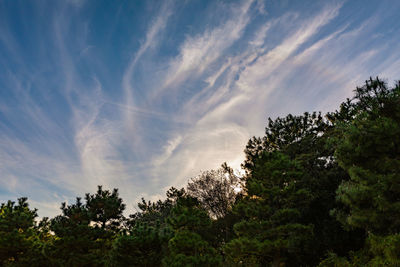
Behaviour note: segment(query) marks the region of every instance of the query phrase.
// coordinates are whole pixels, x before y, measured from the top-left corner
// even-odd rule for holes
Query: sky
[[[155,200],[163,198],[169,186],[181,187],[200,172],[217,168],[224,162],[238,170],[244,159],[243,150],[250,137],[263,135],[267,119],[310,111],[333,111],[371,76],[383,78],[392,86],[400,77],[400,0],[302,1],[269,0],[217,1],[196,0],[124,1],[80,0],[50,1],[0,0],[0,203],[26,195],[31,206],[39,209],[39,215],[52,217],[60,213],[61,202],[70,203],[87,192],[94,193],[100,184],[106,189],[118,188],[129,213],[136,211],[136,204],[140,199]]]

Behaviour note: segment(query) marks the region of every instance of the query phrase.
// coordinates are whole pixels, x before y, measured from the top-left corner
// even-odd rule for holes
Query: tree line
[[[353,98],[342,103],[336,111],[325,114],[314,112],[296,116],[292,115],[268,121],[264,136],[251,138],[245,149],[246,158],[242,165],[245,175],[238,175],[225,163],[219,169],[204,172],[189,181],[187,187],[181,189],[171,188],[166,193],[166,199],[154,202],[143,200],[138,205],[140,211],[125,217],[123,213],[125,206],[116,189],[106,190],[99,186],[97,192],[78,199],[72,204],[61,203],[61,215],[37,221],[37,210],[30,208],[26,197],[0,204],[0,265],[8,266],[277,266],[400,266],[400,81],[391,87],[378,78],[370,78],[364,85],[355,89]]]

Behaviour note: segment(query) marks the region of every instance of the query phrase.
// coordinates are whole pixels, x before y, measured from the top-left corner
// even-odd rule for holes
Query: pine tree
[[[312,199],[310,192],[303,188],[301,179],[304,174],[301,166],[284,154],[277,152],[270,152],[264,154],[254,166],[251,177],[246,182],[247,195],[236,207],[237,212],[243,215],[244,220],[236,224],[234,228],[238,238],[233,240],[226,245],[225,250],[231,260],[237,264],[241,263],[245,266],[280,266],[280,264],[294,259],[288,256],[299,255],[308,249],[313,230],[313,226],[302,223],[301,218],[302,209],[306,209]]]
[[[390,90],[385,83],[378,79],[371,79],[362,87],[356,89],[356,95],[351,106],[354,116],[353,120],[343,124],[338,129],[340,134],[336,141],[338,146],[335,154],[339,163],[349,174],[351,179],[342,183],[337,192],[337,200],[344,204],[344,208],[335,210],[336,217],[347,227],[364,229],[367,233],[366,246],[363,254],[368,260],[363,263],[370,266],[398,266],[400,262],[400,153],[400,83]],[[357,258],[353,258],[350,262],[355,266]]]
[[[145,266],[143,267],[161,266],[162,259],[166,253],[167,245],[168,240],[171,238],[172,232],[167,229],[161,229],[160,225],[152,226],[147,223],[137,223],[134,227],[130,229],[128,233],[122,234],[114,241],[111,256],[110,266]]]
[[[77,198],[75,204],[67,205],[63,202],[61,208],[62,214],[52,219],[50,229],[54,232],[57,237],[54,243],[54,249],[50,251],[49,258],[54,264],[64,266],[104,266],[108,260],[108,252],[110,251],[113,240],[115,238],[122,220],[122,213],[125,207],[118,195],[116,188],[112,193],[107,190],[103,190],[100,185],[95,195],[86,194],[86,204],[82,203],[80,198]]]
[[[102,186],[98,186],[97,194],[91,194],[87,193],[85,197],[86,202],[86,206],[91,223],[99,227],[103,230],[110,232],[118,232],[123,219],[123,212],[125,209],[125,204],[122,203],[122,199],[119,197],[118,190],[114,189],[111,193],[109,190],[103,190]]]
[[[21,266],[27,263],[28,257],[39,256],[34,254],[34,244],[36,232],[35,229],[35,219],[37,216],[37,210],[35,209],[31,210],[28,205],[27,198],[19,198],[17,203],[10,201],[1,204],[0,211],[0,265],[12,265]]]
[[[110,266],[161,266],[161,262],[163,258],[167,253],[168,240],[173,237],[173,232],[171,227],[167,222],[172,210],[176,203],[176,200],[184,194],[184,189],[178,190],[172,187],[167,192],[167,199],[163,201],[160,200],[156,202],[146,201],[142,198],[142,201],[138,205],[140,211],[132,214],[127,222],[125,231],[120,232],[119,236],[114,241],[111,253]]]
[[[185,195],[177,199],[177,203],[173,209],[169,218],[169,223],[174,231],[174,236],[169,240],[168,245],[169,254],[163,259],[163,266],[219,266],[221,263],[221,257],[217,252],[202,236],[206,236],[206,232],[211,223],[206,211],[202,209],[198,202],[195,198]]]
[[[298,171],[296,177],[293,181],[296,189],[307,193],[310,197],[306,206],[299,202],[297,207],[295,201],[293,206],[298,212],[297,222],[313,229],[313,233],[308,236],[309,242],[313,244],[313,249],[308,249],[302,244],[302,252],[291,249],[287,251],[285,258],[291,260],[286,262],[287,266],[315,265],[319,263],[319,258],[324,257],[329,250],[344,256],[352,248],[359,248],[363,242],[357,231],[344,231],[341,225],[330,214],[330,210],[338,206],[335,200],[335,192],[342,181],[350,179],[348,174],[339,166],[334,157],[335,142],[331,142],[336,124],[341,118],[330,118],[326,119],[319,113],[313,113],[305,113],[300,116],[289,115],[284,118],[270,119],[264,137],[260,138],[255,137],[250,140],[245,150],[246,159],[243,165],[246,171],[247,181],[246,188],[251,185],[252,181],[259,181],[266,185],[262,185],[270,190],[277,185],[266,182],[274,175],[268,172],[273,171],[282,176],[287,174],[286,167],[295,166]],[[268,212],[262,209],[270,205],[278,211],[282,206],[261,202],[270,194],[276,194],[279,190],[275,192],[266,192],[262,195],[248,193],[246,204],[239,204],[255,212],[260,209],[258,213],[262,215]],[[260,172],[264,164],[269,164],[275,168],[268,171]],[[251,215],[246,218],[262,218],[255,215]],[[271,262],[271,255],[268,260],[264,257],[263,262],[267,261]],[[251,258],[259,258],[254,253]],[[239,251],[231,254],[240,255]],[[253,198],[248,200],[253,194]]]

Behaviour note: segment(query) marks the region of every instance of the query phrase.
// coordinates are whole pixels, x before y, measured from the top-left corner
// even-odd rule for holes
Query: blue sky
[[[39,208],[40,217],[59,214],[60,203],[96,190],[97,184],[109,189],[118,188],[130,212],[134,211],[140,197],[153,200],[161,198],[170,186],[184,186],[188,179],[205,170],[218,168],[225,161],[236,169],[244,159],[243,150],[249,137],[262,135],[268,117],[282,116],[316,110],[332,111],[347,97],[351,97],[353,89],[371,76],[381,76],[391,84],[400,77],[400,1],[277,1],[248,0],[238,1],[173,0],[153,1],[102,1],[98,0],[38,1],[0,0],[0,202],[27,195],[32,206]]]

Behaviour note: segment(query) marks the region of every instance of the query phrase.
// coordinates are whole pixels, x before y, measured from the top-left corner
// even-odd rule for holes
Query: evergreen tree
[[[162,259],[166,253],[167,242],[171,238],[172,232],[167,229],[160,229],[159,225],[151,226],[146,223],[138,223],[127,234],[122,234],[114,241],[111,256],[110,266],[161,266]]]
[[[184,195],[184,189],[179,190],[172,187],[167,192],[167,199],[163,201],[160,200],[156,202],[146,201],[142,198],[142,202],[138,204],[140,211],[130,216],[126,226],[126,231],[122,232],[114,242],[112,247],[110,266],[161,266],[161,260],[166,254],[169,239],[173,236],[172,229],[167,221],[172,209],[175,205],[178,198]]]
[[[53,249],[50,253],[49,258],[53,265],[60,266],[101,266],[101,260],[99,260],[94,252],[100,248],[99,244],[96,241],[99,236],[98,231],[90,226],[90,221],[87,209],[78,197],[75,204],[67,205],[63,202],[61,207],[62,215],[57,216],[51,220],[51,224],[50,228],[58,238],[55,240]]]
[[[342,125],[341,132],[342,138],[338,141],[339,145],[336,151],[336,155],[340,164],[350,174],[351,180],[343,183],[338,190],[338,199],[348,208],[348,212],[343,211],[338,214],[339,219],[350,226],[362,228],[372,233],[385,235],[400,232],[400,143],[400,87],[398,86],[392,90],[387,89],[386,84],[379,80],[369,80],[363,88],[358,88],[356,98],[359,111],[354,120],[350,123]]]
[[[46,218],[37,223],[37,209],[30,209],[26,198],[20,198],[17,203],[9,201],[0,205],[0,266],[245,266],[392,266],[400,266],[400,82],[391,88],[378,78],[368,80],[365,85],[356,89],[354,98],[342,103],[339,110],[323,117],[320,113],[305,113],[300,116],[289,115],[275,120],[269,119],[264,137],[252,138],[245,149],[246,159],[242,166],[246,170],[245,186],[226,164],[217,170],[204,172],[189,182],[187,190],[171,188],[167,193],[167,199],[154,202],[142,200],[138,205],[140,211],[124,219],[123,212],[125,207],[116,189],[109,191],[99,186],[96,194],[86,194],[84,204],[79,197],[74,204],[61,203],[62,214],[50,220]],[[235,189],[240,187],[242,191],[237,195]]]
[[[35,219],[37,216],[37,209],[30,210],[27,198],[19,198],[17,203],[10,201],[1,204],[0,211],[0,265],[22,266],[28,263],[30,258],[33,259],[37,259],[42,257],[39,249],[35,249],[35,247],[37,240],[35,240],[36,234],[36,228]]]
[[[142,198],[142,200],[138,205],[140,211],[130,215],[127,223],[128,227],[135,227],[137,223],[141,224],[145,223],[146,224],[152,226],[160,225],[161,229],[167,227],[167,219],[169,216],[173,207],[175,206],[177,200],[185,194],[185,190],[183,188],[179,190],[173,187],[171,187],[166,193],[167,197],[164,201],[160,200],[156,202],[147,201]]]
[[[107,190],[103,190],[100,185],[95,195],[86,194],[86,204],[82,203],[80,198],[77,198],[76,203],[71,205],[66,205],[66,203],[62,203],[62,215],[57,216],[52,220],[50,229],[54,232],[57,237],[54,243],[54,248],[51,252],[50,259],[55,265],[68,266],[104,266],[108,260],[108,254],[111,248],[112,242],[115,237],[122,219],[122,213],[125,207],[118,195],[118,191],[115,188],[112,193]]]
[[[163,266],[219,266],[221,262],[221,257],[217,252],[202,236],[206,236],[206,232],[211,223],[206,211],[202,209],[198,202],[195,198],[185,195],[178,198],[176,204],[172,210],[168,221],[174,231],[174,236],[169,240],[168,245],[169,254],[163,259]]]
[[[85,197],[86,203],[86,207],[88,211],[89,218],[92,224],[94,224],[104,230],[111,232],[118,232],[123,219],[123,212],[125,208],[125,204],[122,203],[122,199],[119,198],[118,189],[115,189],[111,192],[107,190],[103,190],[102,186],[98,186],[98,190],[95,195],[87,193]]]
[[[247,195],[236,207],[237,211],[242,214],[243,220],[233,226],[238,237],[226,245],[225,250],[228,256],[234,263],[246,266],[278,266],[282,263],[295,261],[294,256],[303,254],[309,247],[313,231],[312,226],[302,223],[301,214],[308,206],[312,199],[312,195],[301,184],[301,179],[304,173],[301,167],[297,162],[290,160],[288,156],[278,152],[270,152],[264,154],[254,166],[251,177],[247,181],[246,187]]]
[[[337,200],[344,204],[344,208],[335,210],[336,217],[347,227],[364,229],[368,234],[363,255],[364,265],[373,266],[398,266],[400,261],[400,180],[400,83],[390,90],[383,81],[376,79],[371,79],[362,87],[356,89],[356,95],[352,103],[354,118],[349,122],[341,124],[338,129],[340,138],[335,138],[338,144],[335,156],[340,164],[349,174],[351,179],[342,183],[337,192]],[[355,266],[359,258],[353,257],[350,262]]]
[[[246,190],[253,180],[267,180],[272,175],[265,172],[264,177],[253,175],[259,175],[260,166],[264,165],[263,161],[270,161],[271,157],[266,155],[277,152],[289,162],[297,166],[299,172],[295,182],[298,190],[302,189],[311,196],[307,205],[303,206],[299,203],[299,216],[298,221],[303,225],[312,226],[313,232],[308,238],[312,239],[313,249],[303,250],[300,255],[297,251],[289,257],[293,263],[285,262],[291,266],[310,265],[316,265],[323,256],[329,251],[334,251],[342,256],[349,252],[349,248],[359,248],[363,242],[359,231],[344,231],[339,223],[330,214],[330,210],[335,208],[339,205],[335,200],[335,192],[342,181],[350,179],[348,175],[337,163],[334,156],[335,143],[331,141],[335,133],[334,129],[339,121],[343,120],[346,116],[324,119],[321,113],[305,113],[301,116],[295,116],[289,115],[284,118],[270,119],[267,127],[265,136],[261,138],[251,138],[245,150],[246,159],[243,165],[247,174]],[[255,206],[249,209],[257,210],[258,206],[262,207],[264,204],[257,201],[265,197],[256,194],[253,201]],[[282,160],[283,165],[279,167],[281,174],[285,173],[285,164]],[[270,189],[275,185],[267,185]],[[263,214],[264,210],[259,212]]]

